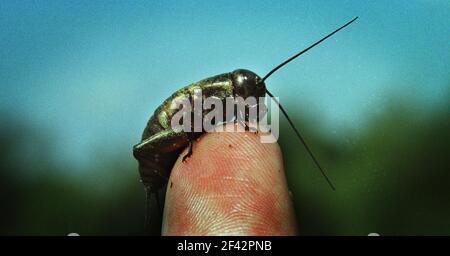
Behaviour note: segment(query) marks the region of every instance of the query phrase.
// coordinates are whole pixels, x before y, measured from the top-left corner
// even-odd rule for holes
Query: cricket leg
[[[142,182],[145,188],[146,198],[145,209],[146,207],[145,229],[147,235],[161,235],[162,214],[164,202],[164,194],[159,193],[164,187],[168,180],[173,165],[178,157],[174,152],[178,152],[188,144],[186,133],[173,131],[172,129],[167,129],[159,132],[144,140],[133,147],[133,154],[139,163],[139,170]]]
[[[195,139],[195,135],[194,132],[189,132],[188,134],[187,132],[188,142],[189,140],[188,148],[188,152],[183,157],[183,161],[184,163],[187,159],[188,158],[192,155],[193,151],[193,143]]]
[[[249,131],[250,129],[249,125],[248,124],[248,118],[246,118],[245,114],[245,110],[244,112],[240,111],[237,111],[236,114],[237,120],[236,120],[238,124],[242,125],[244,127],[245,131]]]
[[[145,187],[146,196],[145,213],[145,226],[144,230],[147,235],[161,235],[161,230],[163,210],[163,206],[160,198],[161,194],[156,190],[152,190],[148,187]]]
[[[203,122],[203,120],[202,113],[197,112],[196,109],[192,109],[191,114],[191,131],[187,132],[186,133],[188,141],[188,152],[183,157],[182,161],[184,162],[192,155],[193,151],[193,143],[195,140],[197,136],[195,124],[196,116]],[[191,94],[188,95],[189,99],[189,100],[194,107],[195,105],[193,99],[193,95]]]

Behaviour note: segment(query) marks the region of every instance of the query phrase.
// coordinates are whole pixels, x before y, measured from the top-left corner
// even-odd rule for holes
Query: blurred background
[[[360,17],[358,21],[276,73],[266,82],[269,89],[279,97],[337,187],[335,193],[330,189],[283,118],[280,140],[289,184],[293,194],[301,235],[366,235],[374,232],[384,235],[450,235],[450,173],[448,155],[450,148],[449,98],[450,90],[450,2],[446,0],[386,1],[365,2],[355,1],[115,1],[2,1],[0,5],[0,235],[64,235],[74,232],[85,235],[143,234],[144,192],[131,149],[139,140],[148,119],[158,105],[176,89],[209,76],[244,67],[262,75],[287,58],[356,16]]]

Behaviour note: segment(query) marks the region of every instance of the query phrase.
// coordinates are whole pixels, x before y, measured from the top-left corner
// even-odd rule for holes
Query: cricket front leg
[[[187,134],[188,140],[189,142],[188,147],[188,151],[183,157],[183,162],[184,162],[192,155],[193,151],[193,142],[195,141],[195,137],[196,137],[194,133],[195,132],[190,132],[188,133]]]
[[[196,128],[204,129],[201,127],[196,127],[195,124],[195,120],[198,119],[202,121],[203,123],[203,118],[201,110],[200,112],[195,109],[191,109],[193,110],[190,112],[191,118],[191,122],[190,126],[191,130],[187,132],[186,133],[188,141],[188,152],[183,157],[182,161],[185,162],[193,153],[193,143],[196,139],[201,133],[202,132],[197,132]],[[188,95],[191,106],[195,106],[194,101],[193,102],[194,97],[191,93]]]

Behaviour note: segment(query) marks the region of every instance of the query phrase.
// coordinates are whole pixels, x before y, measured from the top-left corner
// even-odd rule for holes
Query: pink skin
[[[181,162],[186,151],[181,154],[172,171],[167,190],[162,231],[162,235],[297,235],[297,225],[294,212],[285,177],[281,152],[277,143],[261,143],[258,134],[249,132],[227,133],[211,133],[204,135],[194,143],[193,154],[186,162]]]

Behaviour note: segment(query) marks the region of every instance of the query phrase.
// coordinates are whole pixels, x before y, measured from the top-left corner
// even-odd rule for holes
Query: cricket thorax
[[[220,75],[214,76],[191,84],[187,86],[180,89],[174,93],[168,98],[155,110],[154,114],[155,118],[154,119],[158,122],[162,129],[169,129],[170,127],[172,117],[179,111],[181,106],[178,108],[172,108],[177,105],[176,102],[185,99],[189,99],[191,104],[194,96],[200,94],[203,100],[210,97],[215,97],[224,100],[225,98],[233,96],[233,83],[232,78],[230,73],[225,73]]]

